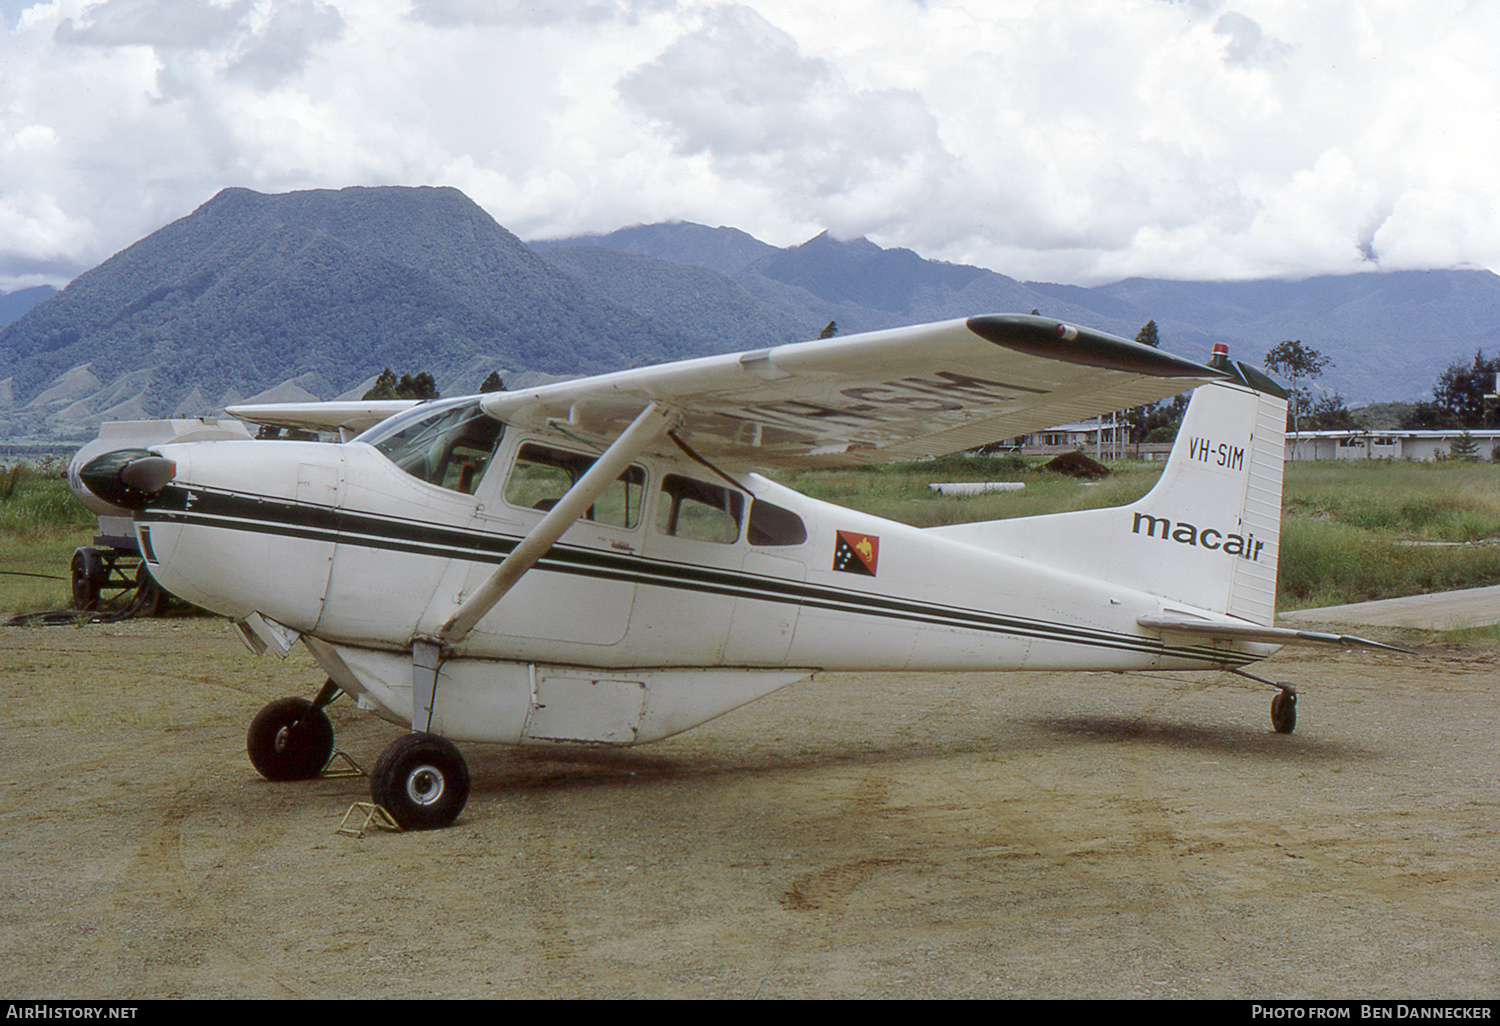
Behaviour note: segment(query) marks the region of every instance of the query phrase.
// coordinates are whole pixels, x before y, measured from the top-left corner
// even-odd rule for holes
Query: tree
[[[1500,356],[1486,361],[1481,350],[1476,352],[1472,365],[1452,364],[1443,372],[1433,390],[1434,400],[1417,404],[1402,421],[1401,427],[1416,429],[1434,429],[1482,427],[1486,421],[1486,394],[1494,394],[1497,374],[1500,370]]]
[[[386,367],[378,377],[373,387],[361,397],[365,400],[383,400],[396,398],[395,390],[397,382],[393,372]]]
[[[427,372],[421,372],[415,375],[403,375],[396,387],[397,398],[423,400],[440,398],[433,376]]]
[[[1328,430],[1351,429],[1360,427],[1340,394],[1334,391],[1318,397],[1311,405],[1305,425],[1310,430]]]
[[[506,387],[502,379],[497,371],[492,371],[480,386],[479,392],[482,394],[498,391],[507,391]]]
[[[361,397],[366,400],[397,399],[434,399],[440,397],[433,376],[427,372],[420,372],[415,375],[403,374],[398,382],[390,368],[385,368],[378,377],[374,386]]]
[[[1466,429],[1461,435],[1450,442],[1449,453],[1449,459],[1471,462],[1477,462],[1479,458],[1479,443]]]
[[[1135,443],[1173,439],[1187,405],[1187,397],[1179,395],[1170,399],[1125,411],[1124,418],[1129,428],[1131,441]],[[1136,333],[1135,342],[1160,349],[1160,335],[1156,322],[1152,318]]]
[[[838,331],[836,321],[831,321],[819,332],[818,339],[827,339],[835,336]]]
[[[1280,375],[1290,381],[1290,428],[1298,430],[1301,417],[1311,411],[1313,405],[1310,388],[1298,386],[1299,379],[1315,380],[1331,363],[1331,359],[1316,350],[1304,346],[1300,340],[1284,340],[1265,354],[1264,365],[1267,370]]]

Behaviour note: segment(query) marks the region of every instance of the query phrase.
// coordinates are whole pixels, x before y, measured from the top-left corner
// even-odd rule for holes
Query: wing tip
[[[971,331],[995,345],[1030,355],[1109,370],[1114,370],[1165,378],[1186,378],[1206,381],[1229,377],[1225,372],[1119,336],[1036,315],[988,314],[966,318],[966,324]]]

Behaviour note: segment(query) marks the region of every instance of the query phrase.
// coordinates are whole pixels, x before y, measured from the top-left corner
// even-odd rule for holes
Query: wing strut
[[[630,463],[662,436],[676,421],[678,413],[659,401],[647,406],[510,553],[486,582],[467,599],[438,633],[438,640],[445,644],[455,644],[463,640],[476,624],[588,509]]]

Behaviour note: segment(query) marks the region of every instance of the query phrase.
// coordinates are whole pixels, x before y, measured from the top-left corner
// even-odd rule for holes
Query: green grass
[[[1379,461],[1292,463],[1287,468],[1283,510],[1288,517],[1334,522],[1393,538],[1439,542],[1470,542],[1500,537],[1500,472],[1494,465],[1456,462],[1418,463]]]
[[[1352,461],[1290,464],[1287,469],[1283,503],[1283,530],[1277,607],[1284,610],[1500,584],[1500,468],[1485,463]]]
[[[37,612],[70,608],[71,604],[70,562],[74,549],[91,543],[95,532],[92,526],[84,529],[34,533],[26,536],[0,535],[0,617],[19,612]]]
[[[1284,517],[1278,585],[1278,609],[1289,610],[1500,584],[1500,544],[1449,546],[1405,543],[1398,537],[1348,525]]]
[[[776,479],[806,495],[918,527],[1030,516],[1060,511],[1129,504],[1152,488],[1164,465],[1129,460],[1111,464],[1112,474],[1098,483],[1089,483],[1040,469],[1045,460],[1003,456],[968,456],[960,454],[932,460],[833,470],[812,470],[779,474]],[[1024,490],[963,497],[939,496],[928,487],[931,482],[1008,481],[1025,483]]]
[[[1464,645],[1500,645],[1500,624],[1455,628],[1434,632],[1431,639],[1436,643],[1441,644]]]
[[[75,548],[89,544],[95,533],[95,516],[77,502],[69,492],[60,473],[47,467],[40,471],[25,464],[0,469],[0,613],[29,612],[66,608],[71,604],[70,561]]]
[[[26,464],[16,464],[9,467],[0,467],[0,536],[19,536],[94,525],[95,517],[73,498],[60,471],[53,469],[38,470]]]

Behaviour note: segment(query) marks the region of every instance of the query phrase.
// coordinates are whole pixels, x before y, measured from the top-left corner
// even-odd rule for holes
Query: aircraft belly
[[[910,664],[911,668],[960,670],[973,669],[997,670],[1016,669],[1028,666],[1028,657],[1035,643],[1034,639],[1018,634],[995,633],[951,628],[930,628],[919,632],[914,644]]]
[[[707,667],[607,670],[565,665],[453,657],[440,664],[434,695],[432,719],[425,729],[457,741],[523,744],[565,742],[627,746],[662,739],[702,723],[811,674],[808,668],[732,669]],[[399,724],[408,723],[413,700],[412,661],[407,654],[377,651],[305,637],[303,642],[332,680],[384,718]]]

